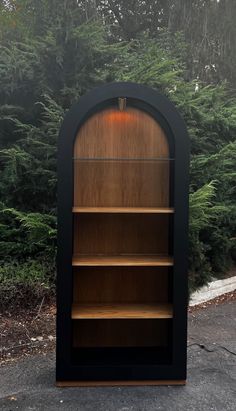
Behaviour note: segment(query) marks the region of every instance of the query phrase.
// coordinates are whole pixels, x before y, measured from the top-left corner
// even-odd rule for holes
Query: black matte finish
[[[165,97],[155,90],[141,85],[130,83],[111,83],[93,90],[81,98],[79,103],[73,106],[66,116],[61,128],[58,145],[58,245],[57,268],[57,358],[56,377],[57,381],[88,380],[143,380],[186,379],[186,352],[187,330],[187,247],[188,225],[188,195],[189,141],[185,125],[183,121],[173,104]],[[117,105],[117,97],[127,97],[127,106],[132,106],[144,110],[154,117],[164,130],[168,138],[170,149],[170,157],[176,157],[173,163],[174,171],[174,181],[171,187],[171,197],[175,212],[173,216],[173,245],[174,267],[170,269],[173,276],[173,290],[171,289],[174,313],[171,330],[172,340],[171,354],[172,364],[150,364],[149,360],[147,364],[140,363],[124,364],[121,356],[119,365],[115,364],[86,364],[76,365],[77,361],[73,362],[72,347],[72,325],[71,314],[73,277],[72,266],[73,238],[73,218],[72,214],[73,198],[73,148],[76,135],[83,122],[93,113],[105,107]]]

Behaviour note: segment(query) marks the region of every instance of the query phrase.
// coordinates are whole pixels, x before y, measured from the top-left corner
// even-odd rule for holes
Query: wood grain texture
[[[169,162],[164,160],[169,157],[169,149],[167,139],[163,131],[156,121],[146,113],[134,108],[128,108],[123,112],[112,108],[100,111],[89,118],[78,132],[74,147],[74,157],[83,161],[74,160],[74,206],[107,207],[169,207]],[[164,161],[154,161],[155,157]],[[103,161],[97,160],[102,158],[107,159]],[[95,161],[86,161],[85,159],[93,160]]]
[[[73,207],[72,213],[111,213],[113,214],[118,213],[118,214],[122,213],[126,213],[151,214],[170,214],[174,213],[174,208],[169,208],[167,207],[163,208],[141,207]]]
[[[168,301],[168,267],[111,267],[78,267],[73,269],[73,301],[76,303],[146,303],[164,302]]]
[[[74,161],[74,206],[79,207],[83,207],[87,206],[96,207],[169,207],[169,162],[165,161],[113,161]]]
[[[72,265],[75,266],[173,266],[173,258],[171,257],[154,255],[147,255],[149,256],[142,255],[136,256],[138,255],[116,256],[93,256],[87,255],[89,256],[74,256],[72,260]]]
[[[94,319],[83,319],[79,320],[73,320],[73,348],[87,347],[85,348],[108,347],[166,347],[168,343],[168,322],[171,320],[147,319],[143,320],[131,319]]]
[[[125,111],[121,112],[117,109],[113,108],[108,108],[96,113],[87,120],[80,129],[77,135],[74,148],[74,158],[101,158],[105,157],[110,158],[156,158],[160,157],[169,158],[169,153],[168,142],[162,129],[156,121],[147,113],[138,109],[128,107]]]
[[[99,214],[93,213],[91,214],[76,214],[74,217],[74,255],[80,254],[101,255],[108,255],[137,254],[153,254],[168,255],[168,236],[169,214],[126,214]]]
[[[159,304],[104,304],[73,304],[72,309],[72,319],[153,319],[168,319],[173,317],[172,306],[173,305],[165,303]]]
[[[73,321],[73,347],[76,348],[117,347],[165,347],[168,341],[167,322],[168,320],[152,320],[148,319],[140,321],[141,320],[119,319],[105,319],[88,320],[84,319],[80,320],[77,319]]]
[[[109,386],[164,386],[177,385],[181,386],[182,385],[186,385],[186,380],[130,380],[128,381],[124,380],[120,381],[119,380],[115,381],[57,381],[56,384],[57,387],[76,387]]]
[[[168,236],[170,218],[174,211],[169,202],[170,165],[167,139],[162,129],[151,116],[139,110],[128,108],[124,113],[112,108],[95,114],[86,121],[79,131],[74,146],[74,218],[73,297],[72,317],[73,321],[73,347],[164,347],[168,344],[169,321],[172,317],[172,306],[168,302],[168,267],[173,266],[173,258],[168,256],[169,242]]]

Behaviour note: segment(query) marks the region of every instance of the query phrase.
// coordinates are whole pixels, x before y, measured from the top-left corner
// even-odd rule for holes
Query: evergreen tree
[[[108,4],[115,6],[115,2],[64,0],[11,0],[0,2],[0,190],[1,194],[0,213],[1,238],[0,245],[0,255],[2,262],[0,273],[0,296],[5,304],[9,304],[18,297],[28,295],[28,301],[37,300],[42,294],[54,289],[56,241],[56,149],[58,132],[64,115],[71,105],[90,89],[97,85],[118,80],[139,82],[156,88],[169,97],[181,112],[186,122],[191,140],[190,229],[190,284],[193,289],[225,271],[235,257],[235,229],[236,225],[235,194],[235,170],[236,148],[235,142],[236,120],[236,102],[226,83],[207,85],[197,80],[187,81],[188,53],[183,34],[165,31],[167,25],[165,2],[150,2],[150,8],[145,9],[144,2],[136,2],[137,26],[142,25],[142,15],[147,11],[148,22],[162,6],[161,18],[162,32],[144,24],[143,28],[124,37],[113,26],[118,24],[107,18]],[[120,12],[130,6],[130,2],[120,2]],[[122,23],[126,28],[125,10]]]

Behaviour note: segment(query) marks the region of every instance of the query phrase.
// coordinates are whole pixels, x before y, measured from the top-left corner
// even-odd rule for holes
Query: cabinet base
[[[186,380],[129,380],[131,381],[125,380],[118,380],[114,381],[57,381],[56,384],[57,387],[73,387],[106,386],[153,386],[157,385],[161,386],[172,385],[184,385],[186,384]]]

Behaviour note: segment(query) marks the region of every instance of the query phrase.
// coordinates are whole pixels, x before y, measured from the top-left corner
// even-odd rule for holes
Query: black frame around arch
[[[58,145],[58,243],[57,266],[57,358],[56,377],[57,381],[88,380],[166,380],[186,380],[186,352],[187,330],[187,255],[188,221],[188,199],[189,141],[187,131],[183,120],[174,106],[168,99],[157,91],[145,86],[133,83],[121,82],[117,83],[111,83],[94,89],[80,99],[79,103],[74,105],[66,115],[60,131]],[[71,346],[72,328],[71,313],[73,273],[72,269],[73,229],[73,217],[72,213],[73,201],[73,151],[75,138],[81,125],[94,113],[104,108],[117,104],[117,97],[126,97],[129,105],[145,111],[155,118],[164,130],[169,142],[170,150],[170,156],[174,155],[174,183],[172,191],[174,205],[173,246],[174,265],[173,270],[173,306],[174,312],[172,332],[173,340],[172,365],[163,365],[109,366],[96,366],[74,365],[71,361]]]

